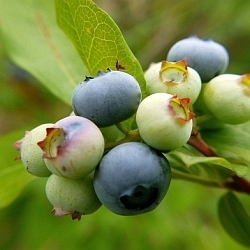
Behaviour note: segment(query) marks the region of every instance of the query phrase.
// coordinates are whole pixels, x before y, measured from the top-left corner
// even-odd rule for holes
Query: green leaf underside
[[[250,218],[243,206],[239,200],[232,192],[228,192],[222,197],[221,198],[219,202],[218,211],[220,221],[225,230],[227,231],[230,236],[240,243],[247,246],[250,246]]]
[[[83,64],[73,45],[57,25],[53,1],[39,0],[41,1],[31,0],[24,0],[16,1],[0,0],[1,6],[0,10],[1,28],[2,36],[6,52],[13,62],[33,75],[56,96],[65,102],[71,104],[71,96],[74,86],[85,78],[89,73]]]
[[[7,206],[11,203],[18,197],[22,190],[29,182],[35,178],[35,177],[31,176],[24,168],[21,162],[20,164],[9,166],[8,172],[6,168],[4,172],[2,169],[0,172],[0,184],[2,188],[1,187],[0,196],[0,209],[1,209]]]
[[[171,167],[177,171],[185,175],[187,174],[191,176],[197,176],[207,181],[212,181],[217,182],[219,186],[230,176],[235,174],[239,176],[245,176],[248,171],[248,167],[241,164],[233,164],[223,158],[217,157],[204,157],[198,152],[187,145],[187,146],[180,148],[182,149],[175,150],[165,154],[170,163]]]
[[[0,187],[1,185],[0,194],[0,209],[8,205],[18,197],[18,196],[27,183],[34,179],[35,177],[28,173],[24,168],[20,160],[14,160],[19,153],[13,147],[13,142],[17,140],[22,138],[24,134],[23,130],[19,130],[21,131],[16,131],[4,136],[0,137],[0,151],[2,156],[1,160],[0,173]]]
[[[91,1],[89,0],[56,0],[56,12],[59,25],[72,41],[74,44],[82,60],[93,77],[97,74],[98,71],[106,71],[108,68],[116,70],[116,61],[126,69],[120,69],[134,76],[140,84],[143,95],[144,98],[146,94],[145,81],[142,69],[138,61],[133,54],[127,44],[120,30],[116,24],[107,13],[102,10]]]
[[[235,160],[239,159],[238,160],[245,163],[246,165],[250,166],[250,122],[245,123],[237,125],[226,125],[222,128],[217,130],[212,130],[202,131],[202,137],[213,149],[220,156],[229,159],[231,158]]]

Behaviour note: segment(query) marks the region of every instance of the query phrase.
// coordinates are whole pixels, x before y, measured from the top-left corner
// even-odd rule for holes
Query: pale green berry
[[[241,76],[234,74],[223,74],[214,78],[206,84],[203,95],[204,101],[207,107],[216,118],[221,121],[225,123],[234,124],[238,124],[246,122],[250,120],[250,74],[246,74]]]
[[[102,134],[98,127],[91,121],[85,118],[77,116],[68,116],[56,122],[54,126],[47,129],[47,136],[41,141],[38,144],[44,152],[44,158],[47,168],[53,173],[59,176],[75,179],[81,178],[93,171],[98,164],[104,152],[104,139]]]
[[[121,133],[119,129],[118,129],[116,125],[114,125],[110,126],[101,128],[99,128],[102,133],[105,140],[106,141],[110,142],[115,141],[117,140]]]
[[[187,142],[190,137],[192,129],[192,119],[194,115],[189,109],[190,98],[180,98],[175,95],[164,93],[157,93],[149,96],[144,99],[139,106],[137,112],[136,117],[136,121],[138,126],[139,132],[143,140],[150,146],[154,148],[162,151],[166,151],[176,149],[181,147]]]
[[[200,94],[197,99],[192,108],[196,116],[196,125],[197,129],[201,130],[206,129],[217,129],[222,127],[226,124],[216,118],[207,107],[204,101],[203,95],[206,84],[202,84],[202,86]]]
[[[101,203],[97,197],[94,190],[93,183],[93,172],[83,178],[75,180],[62,177],[52,174],[48,179],[46,185],[46,195],[48,199],[53,206],[53,211],[56,216],[70,215],[74,219],[80,219],[82,215],[85,215],[93,213],[101,207]]]
[[[199,74],[193,69],[187,66],[186,60],[181,60],[177,62],[170,62],[164,61],[156,63],[152,63],[148,69],[145,73],[146,84],[147,90],[149,94],[158,93],[163,93],[176,94],[180,98],[188,97],[192,105],[196,101],[201,89],[201,80]]]
[[[18,141],[13,145],[19,150],[20,150],[20,157],[24,166],[28,172],[32,174],[33,175],[40,177],[46,177],[50,175],[51,173],[46,166],[43,157],[43,152],[39,146],[36,144],[40,141],[45,138],[46,134],[46,128],[53,126],[55,124],[49,123],[47,124],[43,124],[35,128],[30,131],[27,131],[23,139],[22,139]]]

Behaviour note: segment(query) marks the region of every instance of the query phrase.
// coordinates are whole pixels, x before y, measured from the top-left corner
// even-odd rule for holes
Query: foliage
[[[1,5],[2,38],[9,57],[19,66],[32,74],[54,94],[59,98],[69,104],[72,90],[77,83],[82,80],[84,75],[88,75],[88,71],[81,61],[76,51],[70,42],[57,25],[54,11],[46,11],[54,8],[53,1],[46,2],[42,1],[24,0],[19,2],[20,5],[13,3],[11,5],[8,1],[2,0]],[[17,13],[14,18],[9,18],[9,13]],[[25,6],[25,8],[20,8],[21,5]]]
[[[11,1],[1,0],[0,16],[1,20],[1,35],[7,55],[13,62],[33,75],[52,93],[59,99],[67,104],[70,104],[72,90],[77,83],[83,80],[86,75],[94,76],[98,71],[121,66],[123,70],[135,76],[139,82],[145,98],[146,92],[142,66],[131,51],[117,25],[110,16],[90,0],[55,0],[55,7],[52,1],[21,0],[20,4],[26,7],[21,8]],[[218,207],[218,212],[221,223],[225,229],[235,240],[244,245],[250,246],[250,218],[237,195],[237,191],[250,194],[250,185],[244,177],[248,174],[248,170],[250,163],[249,151],[250,145],[250,127],[248,122],[242,125],[227,125],[217,130],[204,130],[200,132],[201,138],[193,136],[189,144],[178,150],[166,153],[173,170],[173,178],[190,181],[206,186],[233,190],[225,194],[220,192]],[[17,198],[23,188],[34,178],[27,174],[20,163],[13,160],[17,154],[10,146],[25,134],[22,129],[1,137],[0,144],[2,155],[0,174],[1,178],[0,185],[6,189],[0,191],[0,208],[5,208]],[[131,130],[133,125],[133,118],[123,123],[126,130]],[[208,146],[209,151],[203,149]],[[10,13],[14,13],[9,19]]]
[[[112,69],[116,69],[116,63],[118,63],[124,68],[126,72],[134,76],[138,81],[144,91],[144,86],[145,82],[142,70],[140,65],[126,43],[119,29],[110,16],[103,11],[90,1],[82,1],[81,3],[68,1],[56,1],[56,8],[57,18],[59,25],[73,42],[84,64],[88,69],[91,75],[94,76],[100,71],[104,71],[108,68]]]
[[[250,242],[249,241],[249,235],[250,219],[247,214],[247,213],[242,205],[235,195],[233,193],[229,192],[221,197],[219,204],[219,214],[220,220],[222,224],[228,233],[230,234],[237,240],[241,243],[247,246],[249,246]],[[230,222],[233,221],[233,223]]]

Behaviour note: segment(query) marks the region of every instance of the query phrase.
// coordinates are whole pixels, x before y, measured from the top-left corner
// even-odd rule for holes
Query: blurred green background
[[[167,196],[157,209],[147,214],[133,217],[125,217],[114,215],[103,207],[93,215],[83,216],[81,221],[72,221],[70,217],[56,218],[50,213],[52,208],[45,196],[44,190],[46,179],[40,178],[35,178],[24,189],[14,202],[0,211],[0,249],[41,250],[59,249],[64,250],[91,249],[108,249],[112,250],[129,249],[134,250],[138,249],[203,250],[241,250],[246,249],[230,238],[219,223],[217,215],[217,201],[224,191],[203,187],[195,184],[173,179]],[[227,72],[238,74],[250,73],[250,2],[246,0],[201,1],[195,0],[176,1],[160,0],[153,1],[145,0],[130,1],[126,0],[96,0],[95,3],[108,12],[118,25],[131,49],[145,69],[149,66],[150,62],[164,60],[169,49],[175,42],[190,35],[196,35],[203,38],[209,37],[222,44],[227,48],[230,56],[230,64]],[[8,58],[4,50],[0,36],[0,136],[7,135],[14,130],[19,129],[16,140],[22,137],[25,130],[29,130],[42,123],[54,122],[70,113],[71,108],[54,97],[35,79],[27,73],[16,67]],[[250,202],[245,195],[239,195],[246,206],[250,207]],[[9,144],[10,157],[16,158],[17,152]]]

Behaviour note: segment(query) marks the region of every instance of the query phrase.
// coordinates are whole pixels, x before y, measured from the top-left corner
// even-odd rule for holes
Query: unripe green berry
[[[22,139],[18,141],[13,145],[19,150],[20,150],[20,157],[24,166],[29,173],[38,177],[46,177],[50,175],[51,173],[46,166],[43,157],[43,152],[39,146],[36,144],[40,141],[45,138],[46,134],[46,128],[53,126],[55,124],[49,123],[47,124],[43,124],[35,128],[30,131],[27,131],[23,139]]]
[[[72,219],[80,219],[82,215],[85,215],[93,213],[101,207],[101,203],[97,197],[94,190],[93,183],[93,173],[92,173],[81,179],[76,180],[72,179],[69,179],[52,174],[48,179],[46,185],[46,195],[51,204],[54,206],[53,211],[56,216],[71,215]]]
[[[203,95],[204,101],[207,107],[214,115],[217,119],[225,123],[234,124],[238,124],[246,122],[250,120],[250,74],[246,74],[241,76],[233,74],[224,74],[218,76],[214,78],[206,84]]]
[[[145,73],[146,84],[147,90],[149,94],[158,93],[163,93],[176,94],[180,98],[188,97],[192,105],[196,101],[201,89],[201,80],[199,74],[193,69],[187,66],[186,60],[181,60],[176,62],[170,62],[164,61],[156,63],[152,63],[149,68]]]
[[[200,93],[196,101],[193,105],[193,110],[196,116],[196,126],[198,130],[209,129],[217,129],[222,127],[226,124],[216,118],[207,107],[204,101],[203,95],[206,84],[202,84],[201,92]]]
[[[138,126],[139,132],[143,140],[150,146],[156,149],[163,151],[171,150],[176,149],[184,145],[188,140],[191,134],[192,128],[192,118],[194,114],[189,111],[189,106],[190,98],[179,98],[173,95],[165,93],[157,93],[149,96],[144,99],[139,106],[136,116],[136,121]]]
[[[59,176],[75,179],[78,179],[82,178],[94,170],[98,164],[104,152],[104,139],[100,130],[93,122],[85,118],[77,116],[68,116],[55,123],[53,127],[47,128],[47,136],[41,141],[38,144],[44,152],[45,163],[48,169],[53,173]]]
[[[115,141],[117,140],[121,133],[119,129],[118,129],[116,125],[114,125],[110,126],[101,128],[99,128],[102,133],[103,136],[105,140],[106,141],[110,142]]]

